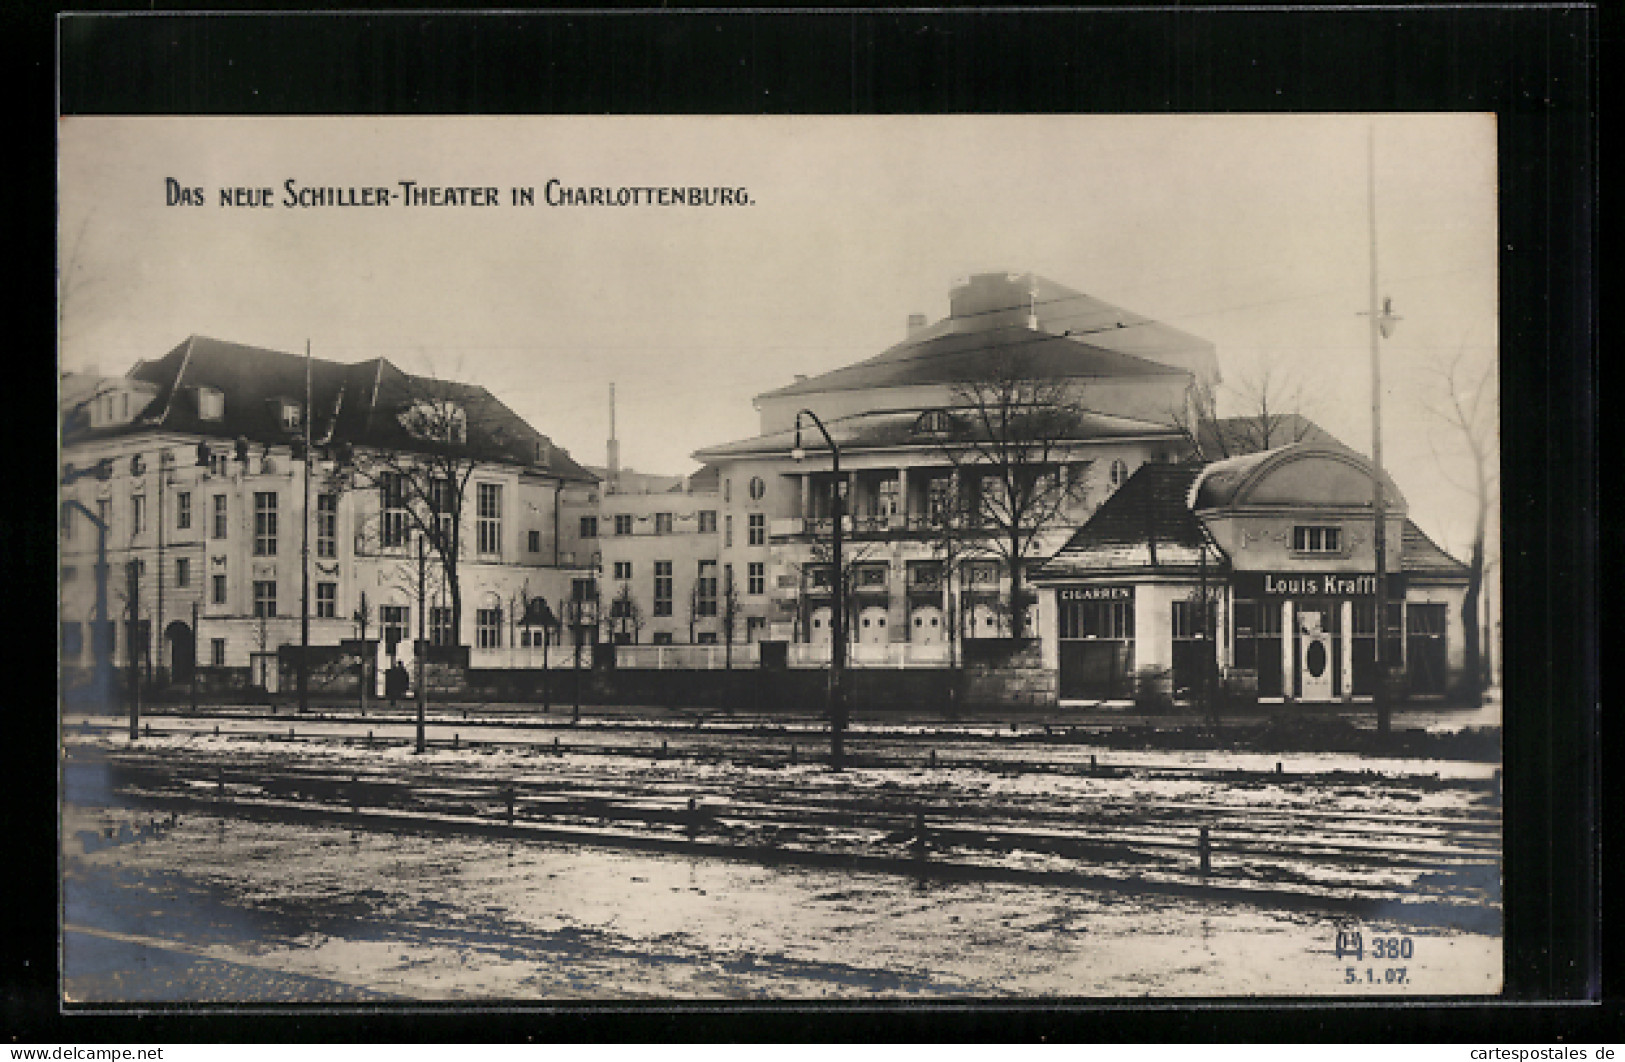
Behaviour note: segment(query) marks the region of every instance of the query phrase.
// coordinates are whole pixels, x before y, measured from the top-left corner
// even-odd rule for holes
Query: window
[[[204,387],[199,387],[198,392],[198,409],[200,419],[208,421],[217,421],[223,418],[224,412],[224,393],[217,389]]]
[[[254,604],[254,618],[272,618],[277,615],[276,584],[274,580],[263,581],[257,580],[253,582]]]
[[[211,577],[211,604],[226,605],[227,597],[227,577],[223,574],[216,574]]]
[[[133,495],[131,499],[131,525],[130,532],[132,536],[139,535],[144,532],[145,500],[144,495]]]
[[[226,642],[225,638],[211,638],[211,666],[218,668],[225,667]]]
[[[673,634],[669,631],[658,631],[653,634],[652,642],[656,645],[669,645],[673,644]]]
[[[500,648],[502,643],[501,608],[483,608],[476,611],[476,634],[477,646],[482,649]]]
[[[759,501],[765,496],[765,484],[762,478],[758,476],[753,476],[750,480],[748,486],[749,496],[752,501]]]
[[[711,560],[699,560],[695,588],[695,616],[700,617],[711,617],[717,615],[717,581],[716,562]]]
[[[723,500],[726,504],[731,502],[731,479],[725,478],[723,481]]]
[[[698,511],[698,533],[705,534],[715,534],[717,530],[717,513],[713,510]]]
[[[718,643],[718,634],[714,631],[702,631],[697,633],[696,638],[696,644],[714,645]]]
[[[428,502],[434,536],[430,543],[448,551],[455,537],[455,501],[449,480],[443,477],[433,477],[428,482]]]
[[[317,501],[316,523],[317,533],[317,556],[324,558],[336,558],[338,495],[331,493],[318,494]]]
[[[673,514],[668,512],[659,512],[654,514],[654,533],[658,535],[670,535],[673,530]]]
[[[537,529],[529,529],[527,536],[527,548],[529,553],[539,553],[541,550],[541,544],[540,531]]]
[[[407,518],[404,477],[401,473],[385,472],[379,478],[381,516],[380,545],[384,548],[395,548],[405,546],[407,537]]]
[[[227,495],[223,494],[213,495],[212,536],[215,540],[226,539],[228,532],[228,508]]]
[[[748,579],[747,590],[750,595],[762,595],[765,591],[765,562],[749,562],[748,567]]]
[[[766,543],[766,531],[765,514],[759,513],[751,513],[748,517],[748,544],[752,546],[760,546]]]
[[[596,515],[589,515],[580,517],[580,537],[585,538],[593,538],[598,536],[598,519]]]
[[[386,653],[393,656],[399,643],[406,637],[409,615],[407,606],[397,605],[384,605],[379,608],[380,626]]]
[[[179,588],[184,588],[190,586],[190,562],[188,558],[177,558],[175,562],[175,585]]]
[[[1333,526],[1298,525],[1294,527],[1293,542],[1293,550],[1300,552],[1341,553],[1341,541],[1340,528]]]
[[[446,646],[454,644],[452,614],[452,609],[447,606],[431,606],[429,614],[429,639],[431,644],[437,646]]]
[[[1129,471],[1126,462],[1119,458],[1114,459],[1110,467],[1110,486],[1114,490],[1122,486],[1129,476]]]
[[[481,483],[477,485],[477,547],[480,554],[490,556],[501,556],[501,542],[502,489],[500,484]]]
[[[277,494],[273,492],[254,492],[255,514],[255,534],[253,552],[254,556],[274,556],[277,552]]]
[[[633,528],[633,517],[629,514],[615,514],[614,519],[615,535],[631,535],[634,533]]]
[[[733,518],[732,514],[725,515],[724,530],[724,546],[731,548],[733,544]]]
[[[655,560],[654,565],[654,585],[653,614],[658,617],[673,615],[673,589],[672,560]]]
[[[571,597],[572,601],[580,603],[589,603],[596,599],[596,590],[595,579],[573,579]]]
[[[178,492],[176,498],[176,523],[177,529],[184,530],[191,529],[192,523],[191,492]]]
[[[316,587],[316,617],[328,619],[336,618],[337,612],[337,584],[332,582],[317,582]]]
[[[919,433],[935,434],[946,433],[949,429],[949,421],[947,412],[943,410],[928,410],[920,415],[916,423],[915,431]]]
[[[301,425],[301,408],[298,403],[284,400],[281,404],[280,417],[282,428],[287,431],[294,431],[299,429]]]
[[[1060,612],[1059,636],[1064,639],[1101,639],[1128,640],[1134,637],[1134,612],[1132,600],[1089,600],[1077,602],[1067,602]]]
[[[614,579],[631,579],[633,576],[633,570],[632,562],[628,561],[614,561],[613,566]]]
[[[901,497],[901,484],[897,478],[880,481],[879,487],[877,515],[888,518],[897,515],[902,511]]]

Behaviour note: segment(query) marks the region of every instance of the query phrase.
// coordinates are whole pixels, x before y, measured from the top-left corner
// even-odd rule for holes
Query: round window
[[[758,476],[753,476],[748,484],[749,495],[752,500],[761,500],[765,494],[765,484],[762,478]]]
[[[1309,645],[1306,656],[1306,666],[1311,676],[1318,679],[1325,673],[1328,661],[1328,655],[1323,642],[1316,640]]]

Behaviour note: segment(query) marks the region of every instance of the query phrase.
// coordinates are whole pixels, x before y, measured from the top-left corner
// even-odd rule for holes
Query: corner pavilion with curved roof
[[[1195,695],[1207,658],[1214,677],[1267,698],[1311,703],[1368,699],[1375,687],[1376,587],[1371,463],[1364,456],[1332,441],[1302,442],[1201,466],[1143,465],[1032,577],[1039,590],[1045,665],[1056,670],[1061,703],[1127,698],[1140,683],[1158,683],[1175,697]],[[1388,598],[1385,656],[1398,667],[1412,696],[1442,695],[1460,676],[1463,665],[1462,612],[1468,569],[1433,543],[1407,516],[1404,496],[1385,478]]]

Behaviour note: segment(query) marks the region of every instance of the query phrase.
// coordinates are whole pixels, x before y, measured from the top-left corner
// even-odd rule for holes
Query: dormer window
[[[298,431],[302,425],[302,412],[300,403],[285,399],[280,401],[280,422],[284,431]]]
[[[921,414],[916,423],[915,428],[916,433],[925,434],[944,434],[949,431],[950,423],[947,411],[940,410],[929,410]]]
[[[467,443],[467,412],[458,404],[451,402],[421,399],[416,401],[399,415],[399,421],[408,432],[419,439],[461,445]]]
[[[210,421],[223,420],[225,401],[223,392],[214,388],[198,387],[197,392],[198,415],[201,420]]]

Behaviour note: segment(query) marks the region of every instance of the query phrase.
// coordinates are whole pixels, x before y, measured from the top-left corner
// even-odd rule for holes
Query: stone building
[[[951,288],[948,316],[932,324],[913,314],[903,342],[862,361],[758,395],[759,435],[705,448],[694,456],[716,470],[720,488],[720,564],[734,573],[745,631],[794,643],[791,655],[826,656],[834,582],[828,553],[834,481],[830,449],[810,418],[800,417],[801,461],[796,460],[798,415],[805,409],[819,417],[839,448],[851,595],[849,628],[855,662],[940,664],[948,661],[956,635],[977,638],[1008,634],[1009,566],[974,533],[955,543],[941,531],[943,511],[964,508],[980,486],[957,471],[944,442],[948,419],[964,415],[966,389],[1016,358],[1034,379],[1060,382],[1083,412],[1050,456],[1055,472],[1078,484],[1073,502],[1030,553],[1032,566],[1054,549],[1142,464],[1183,456],[1186,439],[1176,426],[1186,418],[1191,384],[1218,379],[1213,346],[1206,341],[1034,275],[997,273],[972,276]]]
[[[108,619],[120,625],[117,639],[104,629],[119,665],[128,659],[129,590],[138,596],[137,652],[157,679],[187,677],[195,664],[213,678],[276,689],[287,671],[288,647],[300,645],[301,609],[308,609],[311,645],[331,650],[362,635],[362,618],[383,662],[410,659],[420,622],[429,643],[463,645],[476,659],[514,644],[528,599],[567,600],[575,580],[593,578],[592,545],[568,513],[596,506],[596,479],[482,387],[408,375],[383,358],[347,364],[193,336],[159,359],[139,363],[123,377],[63,378],[60,644],[69,681],[93,662],[98,519],[106,528]],[[416,549],[430,496],[392,478],[391,459],[436,451],[463,454],[458,559],[462,606],[457,630],[447,581],[432,549],[420,598]],[[436,439],[425,433],[428,406],[447,414]],[[309,593],[302,593],[302,556],[308,531]],[[451,537],[449,513],[426,516]],[[303,446],[307,431],[312,443],[307,486]]]
[[[1038,572],[1044,666],[1057,672],[1061,703],[1129,698],[1150,687],[1177,698],[1195,698],[1207,663],[1211,679],[1269,700],[1324,702],[1369,699],[1375,686],[1376,590],[1372,466],[1367,458],[1331,440],[1298,443],[1205,465],[1150,465],[1140,468]],[[1461,611],[1467,580],[1466,567],[1440,549],[1408,518],[1405,499],[1385,475],[1387,609],[1384,654],[1412,696],[1443,695],[1462,675]]]

